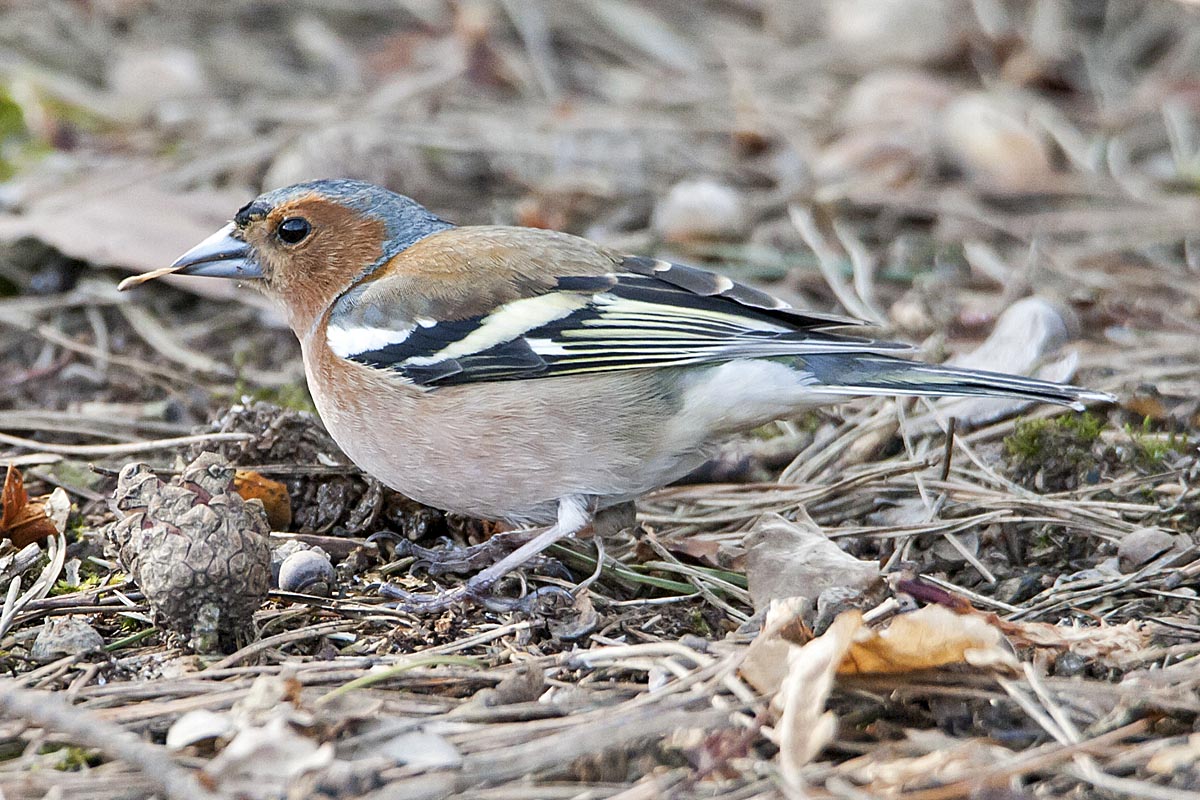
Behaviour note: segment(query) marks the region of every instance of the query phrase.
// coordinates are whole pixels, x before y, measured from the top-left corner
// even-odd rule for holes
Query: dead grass
[[[1198,315],[1196,13],[1184,3],[949,4],[930,19],[915,0],[871,38],[878,11],[869,3],[617,3],[289,4],[270,25],[247,27],[250,6],[217,3],[181,22],[138,6],[59,4],[6,8],[0,35],[0,165],[18,177],[1,187],[0,456],[21,466],[32,494],[64,487],[76,505],[65,536],[0,566],[7,592],[0,642],[0,791],[6,797],[256,796],[401,798],[904,797],[1199,797],[1197,553]],[[847,308],[940,355],[970,351],[1017,299],[1032,293],[1057,302],[1076,337],[1050,366],[1122,399],[1084,424],[1057,411],[866,400],[775,425],[722,452],[713,473],[726,482],[669,487],[643,499],[637,530],[605,542],[598,579],[575,605],[528,616],[471,608],[420,620],[383,607],[368,586],[382,577],[424,589],[430,580],[364,536],[387,529],[412,539],[478,542],[490,528],[411,505],[347,470],[310,420],[293,340],[257,308],[158,286],[132,300],[115,295],[116,267],[146,268],[193,243],[178,220],[231,213],[212,186],[238,195],[327,170],[386,182],[459,221],[545,224],[586,233],[621,248],[712,264],[816,309]],[[100,545],[116,468],[138,458],[168,473],[198,449],[217,449],[287,484],[297,520],[293,532],[340,560],[342,595],[328,600],[275,593],[254,620],[255,637],[223,657],[190,656],[153,627],[136,587],[114,572]],[[839,675],[810,711],[838,715],[832,739],[809,760],[792,758],[776,731],[779,715],[739,671],[760,624],[746,584],[743,536],[767,512],[811,520],[850,555],[882,565],[893,577],[872,626],[914,600],[987,614],[1014,649],[1019,668],[952,666],[893,674]],[[675,240],[654,222],[673,183],[712,177],[743,206],[742,227],[716,240],[696,234],[720,210],[702,210]],[[37,661],[31,656],[42,626],[71,617],[85,621],[103,637],[103,649]],[[597,548],[587,540],[554,551],[573,579],[542,568],[505,589],[571,584],[597,569]],[[196,711],[217,712],[233,727],[173,751],[163,747],[172,725]],[[182,53],[194,56],[158,94],[121,80],[116,64],[140,58],[160,75]],[[1017,337],[1006,351],[1021,369],[1053,350]],[[1129,537],[1151,527],[1169,536],[1169,549],[1133,550]],[[289,407],[226,414],[244,396]],[[284,786],[253,771],[295,764]]]

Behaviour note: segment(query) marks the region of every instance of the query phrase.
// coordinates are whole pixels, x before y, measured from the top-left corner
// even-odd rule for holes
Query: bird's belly
[[[558,378],[539,379],[536,393],[524,382],[501,382],[452,387],[426,392],[396,385],[391,377],[349,364],[353,380],[337,382],[355,389],[335,399],[322,394],[329,382],[309,380],[313,398],[329,432],[351,460],[386,485],[419,502],[448,511],[527,524],[553,523],[560,497],[584,496],[600,508],[623,502],[684,475],[704,459],[697,448],[664,452],[659,414],[665,414],[651,379],[645,386],[603,378],[561,385]]]

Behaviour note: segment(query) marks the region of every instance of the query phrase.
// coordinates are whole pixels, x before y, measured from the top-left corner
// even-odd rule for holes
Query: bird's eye
[[[306,220],[299,217],[291,217],[283,220],[278,226],[276,233],[280,240],[287,244],[297,244],[307,237],[311,231],[311,224]]]

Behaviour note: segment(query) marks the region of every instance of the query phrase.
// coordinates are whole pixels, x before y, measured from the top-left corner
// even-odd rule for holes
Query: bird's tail
[[[1111,394],[1070,385],[1007,374],[940,365],[934,365],[881,355],[840,355],[809,355],[803,358],[804,369],[815,376],[815,387],[830,394],[849,395],[974,396],[995,397],[1009,397],[1062,405],[1081,410],[1089,403],[1112,403],[1117,399]]]

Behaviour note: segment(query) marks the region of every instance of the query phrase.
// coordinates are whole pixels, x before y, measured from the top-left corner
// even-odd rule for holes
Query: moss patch
[[[1013,471],[1014,480],[1036,490],[1051,492],[1073,488],[1078,485],[1086,473],[1101,460],[1094,450],[1105,427],[1104,420],[1090,413],[1020,421],[1016,424],[1015,432],[1004,440],[1004,448]]]

